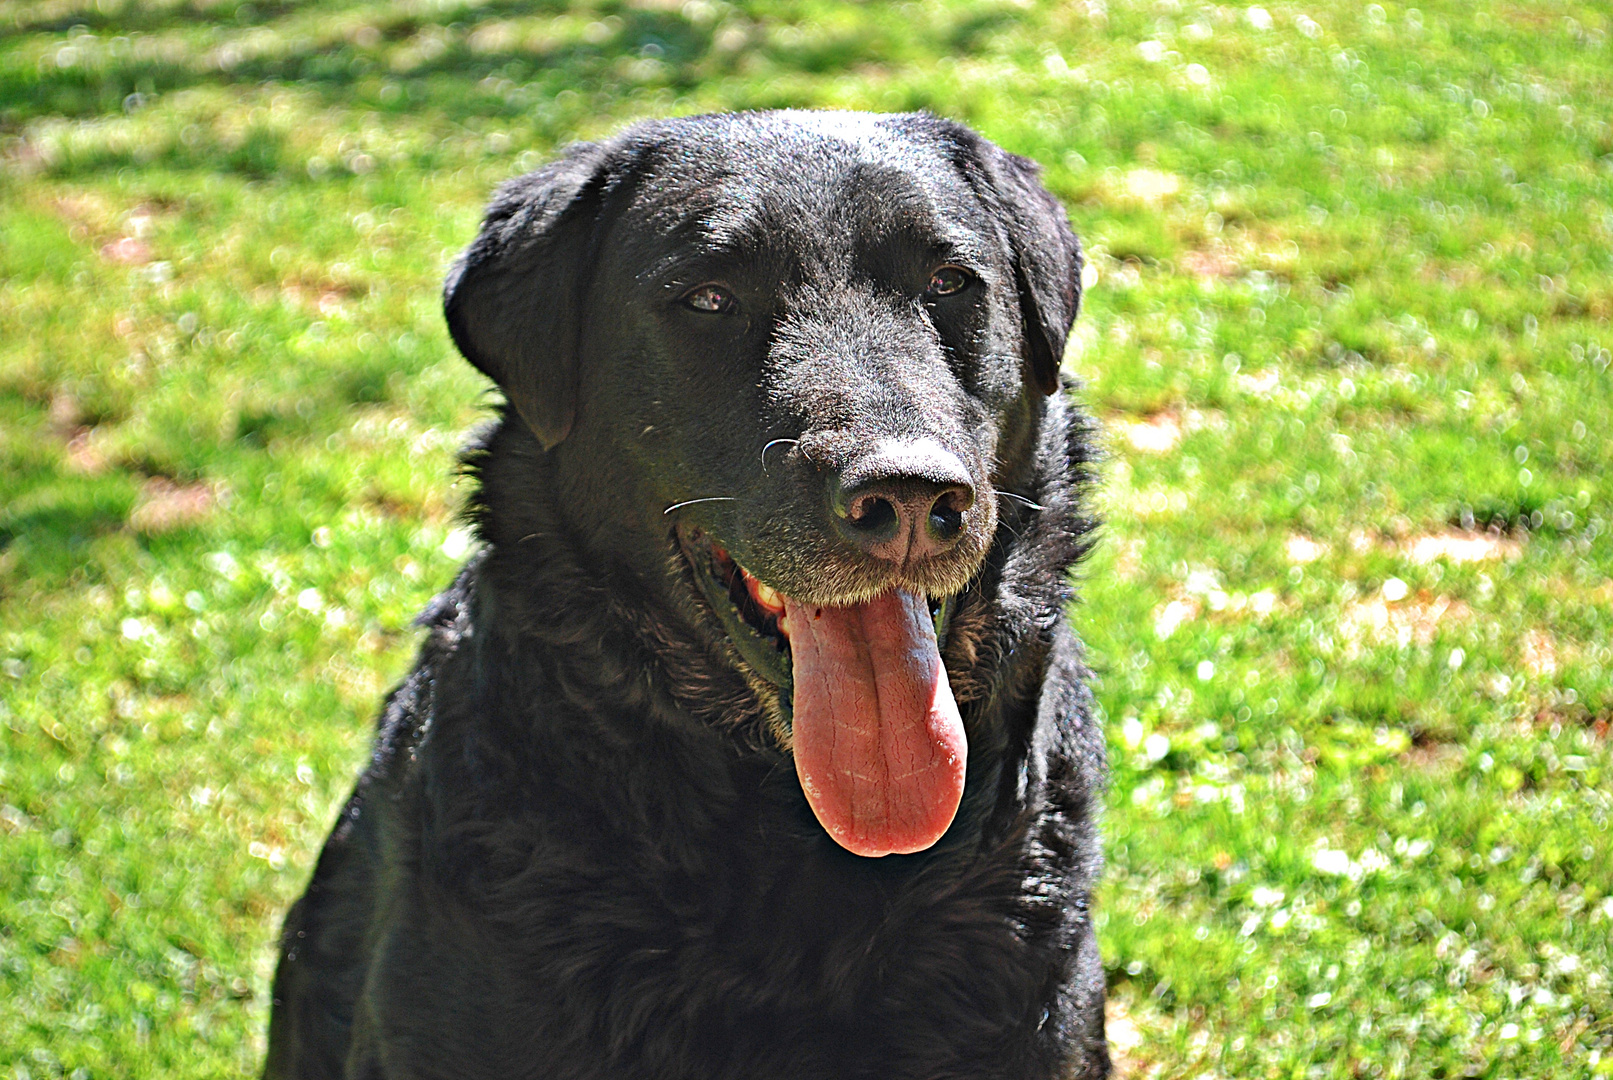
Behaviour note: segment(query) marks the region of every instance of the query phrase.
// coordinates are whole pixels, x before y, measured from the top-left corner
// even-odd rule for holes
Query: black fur
[[[386,701],[374,754],[283,931],[266,1071],[269,1078],[1080,1078],[1106,1077],[1102,975],[1088,906],[1100,862],[1096,822],[1104,759],[1078,643],[1065,621],[1070,571],[1090,542],[1091,425],[1058,390],[1057,362],[1079,301],[1080,248],[1029,163],[935,117],[762,113],[642,124],[505,186],[448,284],[447,319],[462,352],[502,385],[511,406],[467,454],[478,489],[471,511],[486,547],[420,618],[428,633],[416,669]],[[791,762],[779,691],[747,667],[692,580],[677,530],[699,529],[791,596],[877,590],[876,569],[837,546],[820,521],[822,475],[852,460],[869,439],[917,434],[944,442],[981,482],[967,542],[914,585],[962,587],[943,656],[970,740],[965,801],[942,841],[922,853],[863,859],[837,846],[811,814]],[[974,268],[973,292],[952,305],[903,298],[904,282],[944,256]],[[676,307],[674,292],[707,279],[732,283],[743,314],[723,322]],[[674,502],[729,497],[668,513]]]

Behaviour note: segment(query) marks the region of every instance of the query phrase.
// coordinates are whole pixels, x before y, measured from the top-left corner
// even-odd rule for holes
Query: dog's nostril
[[[934,539],[942,543],[949,543],[958,538],[964,527],[964,513],[967,508],[968,503],[963,492],[951,489],[938,497],[929,510],[927,526]]]
[[[848,523],[860,532],[882,539],[894,534],[898,523],[898,511],[889,499],[875,495],[867,495],[853,501],[845,516]]]

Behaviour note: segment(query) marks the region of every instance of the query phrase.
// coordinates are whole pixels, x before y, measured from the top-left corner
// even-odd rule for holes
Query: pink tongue
[[[793,735],[796,769],[814,814],[836,842],[858,855],[871,856],[921,851],[933,845],[949,827],[962,798],[967,746],[961,718],[942,664],[924,596],[894,590],[866,603],[849,607],[808,607],[784,597],[793,659]]]

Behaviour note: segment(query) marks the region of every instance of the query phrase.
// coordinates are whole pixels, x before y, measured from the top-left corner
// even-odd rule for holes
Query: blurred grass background
[[[1613,1074],[1612,596],[1608,467],[1613,457],[1613,22],[1605,5],[1562,1],[1211,5],[1188,0],[832,2],[345,0],[0,0],[0,1070],[24,1077],[236,1076],[258,1068],[275,933],[363,759],[379,697],[412,660],[411,618],[466,554],[452,454],[486,409],[486,384],[452,353],[439,316],[438,283],[492,187],[563,145],[646,115],[773,106],[933,109],[1039,160],[1091,251],[1086,308],[1067,359],[1110,434],[1105,537],[1075,614],[1099,672],[1114,765],[1099,921],[1112,993],[1111,1031],[1129,1075],[1168,1077],[1578,1077]]]

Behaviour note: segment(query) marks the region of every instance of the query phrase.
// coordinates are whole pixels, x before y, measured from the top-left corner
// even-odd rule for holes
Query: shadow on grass
[[[758,63],[778,74],[814,75],[968,52],[1016,17],[996,4],[959,4],[947,20],[919,20],[855,8],[825,22],[817,5],[790,2],[745,4],[720,20],[698,5],[652,7],[611,1],[592,8],[540,0],[510,0],[478,6],[473,19],[451,7],[437,19],[379,4],[243,3],[232,17],[218,17],[214,6],[188,2],[165,8],[127,7],[108,15],[95,8],[67,17],[24,24],[12,47],[28,35],[80,31],[36,64],[13,63],[0,72],[0,132],[14,132],[43,117],[85,118],[135,109],[149,97],[199,86],[255,86],[279,82],[314,90],[330,105],[348,105],[418,116],[423,110],[451,121],[529,116],[535,99],[564,91],[688,90]],[[251,173],[268,162],[230,162]],[[491,78],[503,89],[492,93],[479,84]]]
[[[0,516],[0,554],[15,546],[26,548],[29,571],[42,576],[67,578],[88,561],[85,550],[93,541],[123,528],[137,493],[130,477],[114,474],[87,482],[45,483],[19,496]]]

